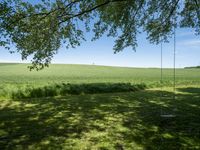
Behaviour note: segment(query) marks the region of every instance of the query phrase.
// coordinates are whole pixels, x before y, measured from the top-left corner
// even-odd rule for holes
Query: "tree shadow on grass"
[[[200,88],[194,87],[189,87],[185,88],[180,88],[178,89],[179,91],[188,93],[198,95],[196,96],[200,96]]]
[[[1,100],[0,115],[0,149],[86,149],[131,149],[129,150],[138,149],[196,149],[200,148],[200,98],[199,88],[192,89],[190,88],[182,88],[178,91],[184,92],[176,95],[176,99],[172,100],[173,93],[164,91],[162,100],[159,97],[162,92],[158,91],[149,90],[137,92],[108,94],[92,94],[52,98],[31,99],[17,100]],[[176,118],[161,118],[161,110],[165,112],[172,112],[176,114]]]

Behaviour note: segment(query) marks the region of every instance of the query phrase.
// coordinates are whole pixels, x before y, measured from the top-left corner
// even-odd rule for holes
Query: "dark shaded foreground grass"
[[[200,149],[200,88],[179,88],[179,92],[176,97],[176,100],[172,100],[173,93],[165,91],[162,100],[159,99],[161,92],[156,90],[150,90],[137,92],[108,94],[77,95],[57,98],[44,98],[20,100],[0,100],[0,149],[34,149],[61,149],[78,150],[85,149],[118,150],[151,149],[155,150],[160,149],[166,150],[191,149]],[[177,115],[175,118],[160,118],[161,108],[163,112],[173,113]]]

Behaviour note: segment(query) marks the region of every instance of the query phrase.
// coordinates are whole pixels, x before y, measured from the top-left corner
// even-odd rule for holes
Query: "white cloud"
[[[195,32],[191,31],[192,32],[183,32],[177,33],[178,38],[179,37],[183,37],[188,36],[195,35]]]
[[[199,48],[200,50],[200,40],[198,40],[194,39],[196,40],[191,40],[183,41],[178,43],[179,46],[185,46],[195,48]]]
[[[186,42],[185,41],[185,45],[192,46],[200,46],[200,40],[194,40]]]

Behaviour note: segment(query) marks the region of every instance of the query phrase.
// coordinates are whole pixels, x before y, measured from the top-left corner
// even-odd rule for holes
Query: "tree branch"
[[[168,24],[169,22],[170,24],[170,20],[169,20],[173,14],[176,9],[176,8],[178,4],[179,0],[177,0],[175,3],[175,4],[172,8],[168,16],[168,17],[165,18],[164,21],[163,21],[160,23],[164,25],[164,27],[167,26],[163,24],[166,23]],[[166,29],[164,28],[163,28],[164,31]]]
[[[79,12],[79,13],[67,18],[67,19],[64,20],[58,23],[58,25],[60,25],[68,20],[70,20],[71,19],[82,15],[93,11],[96,10],[96,9],[109,4],[110,3],[115,2],[119,2],[126,1],[128,0],[109,0],[103,3],[93,7],[93,8]]]
[[[198,6],[198,4],[197,0],[193,0],[195,1],[195,4],[197,7],[196,11],[197,15],[197,16],[200,22],[200,11],[197,9],[200,8],[200,6]]]

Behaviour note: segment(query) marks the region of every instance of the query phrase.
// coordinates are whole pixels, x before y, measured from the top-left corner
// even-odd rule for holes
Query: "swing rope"
[[[160,84],[161,92],[160,97],[160,101],[162,101],[163,93],[163,48],[162,39],[161,42],[160,49],[161,47],[160,56],[161,60],[159,61],[161,61],[160,68],[161,66],[160,71],[160,82],[161,86]],[[161,115],[163,115],[162,106],[161,107]]]
[[[176,100],[176,28],[174,25],[174,29],[173,33],[174,31],[173,36],[174,34],[173,41],[173,100]],[[161,40],[160,52],[161,58],[161,63],[160,68],[161,66],[160,70],[161,70],[160,78],[161,88],[160,101],[162,101],[163,95],[163,43],[162,43],[163,41]],[[162,107],[161,108],[161,115],[159,116],[167,118],[175,117],[177,115],[171,114],[167,114],[163,112]],[[174,21],[175,23],[175,18]]]
[[[173,96],[173,100],[176,100],[176,92],[175,94],[176,90],[176,29],[174,25],[174,54],[173,67],[173,78],[174,76],[173,82],[174,80],[173,88],[173,92],[174,92]],[[174,21],[175,23],[175,18]]]

